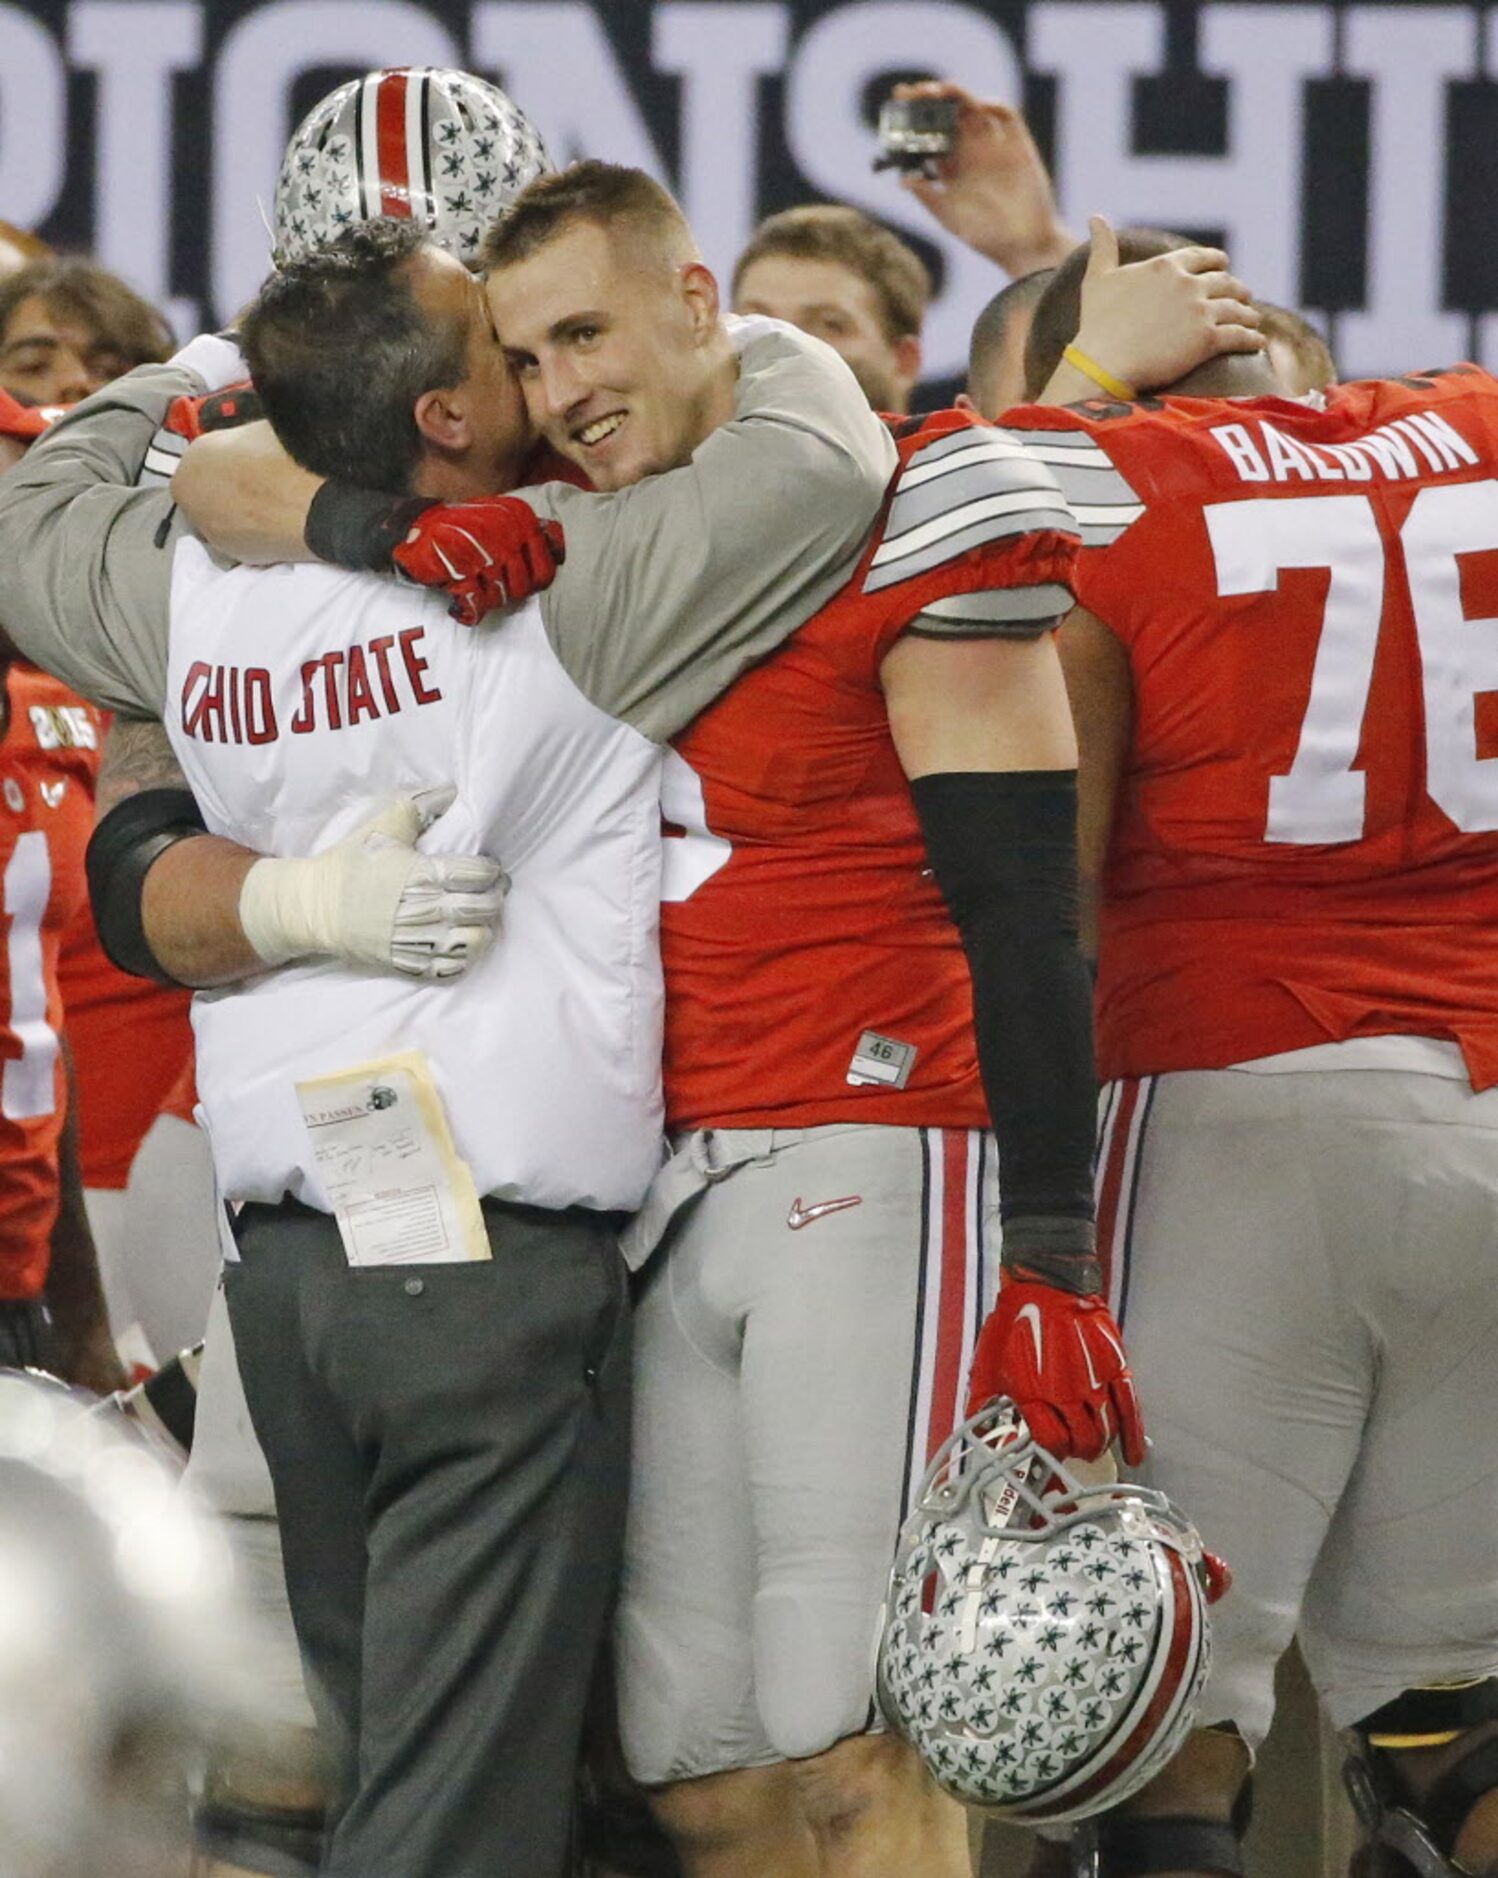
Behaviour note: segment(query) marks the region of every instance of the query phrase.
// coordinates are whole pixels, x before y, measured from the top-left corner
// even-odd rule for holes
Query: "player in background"
[[[1099,1062],[1105,1082],[1098,1185],[1100,1250],[1151,1421],[1148,1481],[1179,1497],[1236,1574],[1220,1611],[1202,1731],[1154,1786],[1101,1828],[1101,1873],[1235,1874],[1243,1869],[1232,1817],[1253,1750],[1270,1723],[1273,1666],[1295,1632],[1331,1721],[1352,1733],[1364,1815],[1402,1873],[1498,1872],[1498,1375],[1490,1357],[1498,1320],[1491,1268],[1498,1204],[1498,964],[1488,938],[1498,907],[1498,743],[1487,707],[1498,669],[1490,639],[1498,609],[1498,384],[1472,366],[1290,400],[1266,359],[1221,359],[1143,400],[1113,378],[1106,353],[1075,349],[1083,254],[1059,268],[1030,336],[1029,377],[1088,403],[1008,413],[1008,422],[1054,470],[1085,524],[1074,611],[1060,635],[1082,751],[1080,836],[1084,874],[1097,902]],[[1124,254],[1156,253],[1175,237],[1127,238]]]
[[[733,267],[732,295],[735,312],[781,318],[826,341],[848,362],[874,410],[905,414],[922,369],[921,326],[932,289],[929,271],[913,249],[892,232],[851,206],[819,204],[788,209],[763,220]]]
[[[99,716],[48,675],[18,662],[0,625],[0,930],[5,938],[0,984],[0,1364],[51,1368],[66,1379],[105,1394],[125,1380],[110,1334],[80,1183],[70,1060],[65,1043],[58,961],[64,931],[86,902],[82,860],[92,824],[91,805],[98,739]],[[10,466],[45,427],[45,419],[0,392],[0,470]]]
[[[37,260],[0,280],[0,386],[35,405],[73,404],[137,364],[164,359],[172,348],[172,334],[159,313],[109,270],[81,257]]]
[[[158,1180],[132,1200],[127,1190],[137,1152],[185,1078],[190,1082],[191,1042],[187,998],[179,988],[151,984],[118,971],[103,954],[86,902],[63,939],[59,973],[76,1078],[78,1143],[86,1203],[116,1338],[135,1364],[149,1366],[201,1335],[214,1268],[198,1252],[190,1223],[176,1231],[174,1193],[192,1191],[201,1165],[183,1120],[170,1117],[155,1134],[152,1159],[160,1162]],[[117,276],[88,260],[49,258],[45,251],[0,282],[0,386],[29,402],[50,407],[74,402],[125,370],[166,357],[172,339],[160,315]],[[61,702],[56,735],[88,737],[96,772],[109,720],[72,698]]]
[[[1013,281],[997,292],[980,313],[971,334],[967,386],[957,402],[996,424],[1009,407],[1023,400],[1025,387],[1025,353],[1034,312],[1055,270],[1041,269]]]

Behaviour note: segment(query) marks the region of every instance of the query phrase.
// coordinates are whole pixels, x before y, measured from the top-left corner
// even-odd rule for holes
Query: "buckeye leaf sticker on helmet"
[[[273,260],[278,267],[326,245],[347,227],[384,216],[415,219],[426,225],[434,241],[467,266],[476,265],[485,232],[527,184],[551,168],[543,141],[525,114],[495,85],[465,72],[436,68],[401,68],[369,73],[337,88],[311,110],[293,135],[282,164],[275,195]]]

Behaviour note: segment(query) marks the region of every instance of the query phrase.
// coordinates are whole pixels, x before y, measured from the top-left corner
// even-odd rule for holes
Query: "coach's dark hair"
[[[624,227],[693,255],[696,248],[683,212],[670,193],[643,170],[587,158],[563,170],[542,175],[530,183],[488,233],[482,252],[482,265],[490,271],[525,260],[571,225],[582,220],[606,228]]]
[[[408,493],[422,453],[413,407],[425,391],[456,386],[468,376],[468,330],[462,322],[437,323],[424,314],[412,290],[409,265],[426,240],[422,226],[411,221],[382,219],[350,227],[326,247],[292,262],[270,277],[239,325],[244,353],[274,433],[293,458],[309,471],[393,493]]]
[[[1090,242],[1080,245],[1056,268],[1036,308],[1025,351],[1025,396],[1030,400],[1037,398],[1059,365],[1066,347],[1076,338],[1080,323],[1080,294],[1091,251]],[[1119,230],[1117,236],[1120,264],[1129,264],[1195,245],[1185,237],[1159,229],[1142,227]]]

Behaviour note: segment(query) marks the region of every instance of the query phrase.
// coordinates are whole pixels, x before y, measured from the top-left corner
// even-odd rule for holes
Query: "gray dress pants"
[[[591,1668],[614,1596],[627,1479],[629,1349],[624,1267],[605,1217],[484,1202],[493,1261],[349,1268],[332,1218],[291,1202],[242,1208],[236,1229],[242,1262],[226,1269],[226,1292],[249,1410],[273,1477],[293,1618],[341,1789],[324,1869],[338,1878],[559,1878],[567,1861],[578,1739]]]

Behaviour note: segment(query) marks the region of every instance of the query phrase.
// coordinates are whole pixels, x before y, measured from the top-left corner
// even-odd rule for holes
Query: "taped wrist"
[[[262,857],[251,866],[242,880],[237,911],[246,941],[267,966],[276,967],[304,957],[339,952],[335,931],[338,906],[335,881],[330,877],[326,860],[321,868],[314,857]]]
[[[162,967],[150,947],[143,924],[143,891],[147,873],[161,855],[177,842],[208,832],[191,790],[175,787],[144,791],[117,804],[98,824],[87,847],[86,869],[92,912],[103,949],[113,964],[129,974],[169,985],[180,982]]]
[[[1005,1267],[1084,1296],[1102,1289],[1096,1253],[1092,1178],[1096,1106],[1090,980],[1079,946],[1075,773],[1040,771],[1001,773],[946,773],[917,778],[911,786],[934,876],[961,934],[972,978],[977,1055],[998,1148]]]
[[[395,497],[330,478],[314,493],[304,526],[304,544],[320,560],[356,571],[390,572],[392,552],[404,541],[416,517],[435,504],[433,499],[414,496]]]

